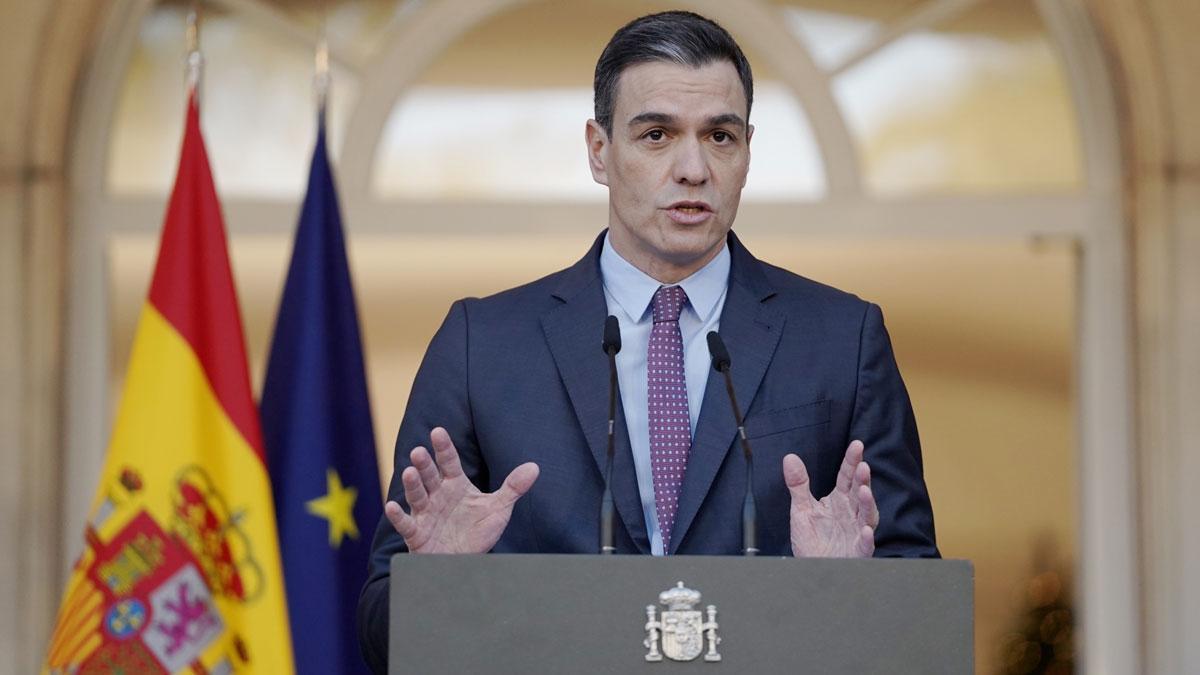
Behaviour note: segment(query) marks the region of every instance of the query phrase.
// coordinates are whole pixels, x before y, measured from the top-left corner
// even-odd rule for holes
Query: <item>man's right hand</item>
[[[436,464],[425,447],[414,448],[409,456],[413,465],[402,470],[401,479],[411,512],[406,514],[396,501],[387,501],[384,513],[412,553],[485,553],[491,550],[502,534],[509,521],[515,502],[531,488],[540,473],[535,463],[524,463],[512,471],[498,490],[490,494],[479,491],[464,474],[457,451],[445,429],[439,427],[432,430],[430,438],[436,457]]]

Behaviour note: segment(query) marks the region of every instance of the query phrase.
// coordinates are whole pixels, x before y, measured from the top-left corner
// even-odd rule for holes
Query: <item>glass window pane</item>
[[[869,43],[885,25],[921,4],[922,0],[890,0],[886,3],[875,0],[811,0],[807,2],[797,0],[778,3],[789,28],[806,46],[817,64],[826,69],[832,69]]]
[[[1064,72],[1032,2],[1021,0],[994,0],[981,4],[953,21],[899,39],[835,79],[833,89],[859,146],[866,186],[872,193],[885,196],[937,193],[977,193],[1019,191],[1056,191],[1077,189],[1081,183],[1081,159],[1076,121]]]
[[[584,124],[593,110],[590,88],[499,89],[421,86],[410,89],[392,112],[377,153],[373,182],[377,196],[428,199],[484,198],[520,200],[546,198],[605,200],[607,192],[593,181],[585,159]]]
[[[348,51],[360,62],[365,63],[379,50],[390,29],[403,19],[405,13],[419,4],[421,0],[260,0],[309,28],[315,36],[323,22],[329,39]]]
[[[373,181],[375,194],[383,198],[537,200],[542,199],[606,200],[607,190],[593,181],[587,164],[584,137],[584,122],[593,115],[591,87],[530,89],[520,88],[505,89],[420,86],[411,88],[392,113],[379,147]],[[753,158],[745,199],[817,199],[826,191],[818,152],[799,103],[785,86],[765,81],[757,86],[752,120],[756,128],[752,143]]]
[[[818,148],[806,115],[799,101],[788,87],[780,83],[756,78],[751,122],[755,128],[751,144],[752,157],[749,175],[743,196],[747,201],[779,199],[817,200],[826,194],[825,175]]]
[[[314,57],[309,47],[288,43],[248,26],[235,15],[206,7],[200,41],[206,62],[202,92],[202,121],[217,187],[222,196],[296,197],[303,191],[315,128],[315,109],[312,85]],[[184,31],[186,8],[171,3],[155,7],[143,20],[134,53],[122,85],[111,134],[106,188],[116,195],[161,194],[169,190],[176,170],[184,113]],[[335,67],[329,115],[330,148],[336,157],[340,148],[343,126],[358,89],[355,77]]]
[[[605,200],[606,190],[593,182],[586,161],[584,123],[593,113],[592,78],[597,57],[615,29],[639,15],[662,8],[639,2],[581,4],[542,2],[518,6],[474,28],[439,55],[394,107],[374,159],[372,193],[383,198],[539,200]],[[745,44],[756,73],[752,167],[745,194],[747,199],[817,199],[825,193],[823,166],[806,117],[796,98],[754,56],[751,41]],[[589,21],[581,21],[579,11],[584,11]]]

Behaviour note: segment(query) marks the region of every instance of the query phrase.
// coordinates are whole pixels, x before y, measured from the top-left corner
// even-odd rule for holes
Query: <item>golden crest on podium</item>
[[[666,607],[658,616],[656,605],[647,605],[646,610],[647,621],[645,627],[647,636],[643,643],[648,650],[644,660],[651,662],[660,662],[665,657],[677,661],[692,661],[708,648],[704,656],[704,661],[711,662],[721,661],[721,657],[716,648],[721,639],[717,636],[716,609],[712,604],[706,608],[707,621],[701,611],[692,608],[700,602],[701,595],[698,591],[686,588],[680,580],[675,587],[659,594],[659,602]]]

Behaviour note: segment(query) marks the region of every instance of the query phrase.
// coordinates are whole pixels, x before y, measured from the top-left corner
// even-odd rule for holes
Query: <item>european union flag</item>
[[[335,187],[326,152],[324,114],[322,110],[306,194],[276,325],[261,401],[262,426],[274,496],[297,673],[331,674],[369,672],[360,655],[355,632],[356,600],[365,580],[372,531],[382,514],[382,501],[359,329]]]

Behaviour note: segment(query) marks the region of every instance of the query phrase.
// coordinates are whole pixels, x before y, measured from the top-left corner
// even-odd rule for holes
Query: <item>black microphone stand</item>
[[[621,350],[621,339],[618,320],[610,314],[605,323],[603,349],[608,358],[610,379],[609,386],[609,408],[608,415],[606,461],[604,476],[604,489],[601,500],[600,519],[600,554],[610,555],[615,552],[613,533],[614,521],[614,509],[611,488],[611,476],[614,458],[614,443],[617,383],[616,354]]]
[[[753,454],[745,432],[744,421],[736,397],[730,372],[731,360],[728,352],[719,334],[715,330],[707,333],[707,340],[714,369],[723,375],[728,395],[737,427],[738,435],[746,463],[746,486],[742,512],[743,534],[743,555],[748,556],[756,556],[759,552],[757,545],[757,527],[756,506],[753,487]]]

